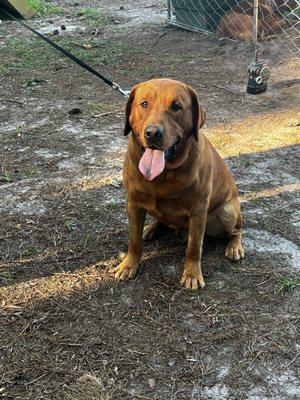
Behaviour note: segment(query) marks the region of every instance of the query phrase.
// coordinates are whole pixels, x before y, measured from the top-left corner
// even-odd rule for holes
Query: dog
[[[205,286],[201,268],[201,257],[203,240],[205,232],[209,235],[228,235],[230,239],[225,251],[225,256],[231,260],[238,261],[244,257],[244,251],[241,243],[242,229],[242,216],[235,183],[224,162],[200,129],[205,121],[205,112],[192,88],[182,83],[169,79],[154,79],[138,84],[132,89],[126,106],[125,135],[130,135],[125,158],[123,174],[126,191],[126,207],[129,223],[129,245],[126,257],[113,271],[117,280],[127,280],[135,276],[142,254],[143,239],[151,239],[164,225],[173,228],[179,233],[187,230],[187,241],[186,256],[181,283],[185,288],[195,290]],[[145,217],[147,212],[155,218],[155,222],[144,228]]]
[[[220,21],[217,27],[216,31],[217,35],[221,37],[223,36],[228,37],[232,39],[243,41],[249,41],[252,39],[254,26],[253,16],[247,14],[237,13],[232,11],[225,14]],[[259,21],[258,26],[258,37],[260,38],[265,35],[265,32],[263,31],[261,23]]]
[[[254,5],[253,0],[243,0],[230,11],[225,14],[221,19],[217,27],[216,32],[218,36],[225,36],[236,40],[249,41],[253,38],[254,26],[254,20],[253,15]],[[276,15],[274,8],[276,4],[265,0],[259,0],[258,17],[258,39],[265,41],[269,39],[269,37],[281,31],[286,25],[286,23],[280,16]]]

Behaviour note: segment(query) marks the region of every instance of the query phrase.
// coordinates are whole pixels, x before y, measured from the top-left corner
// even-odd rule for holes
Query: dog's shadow
[[[138,274],[140,277],[144,274],[151,273],[155,279],[159,280],[163,277],[167,280],[177,278],[182,274],[185,257],[185,253],[187,245],[187,241],[177,237],[175,232],[172,228],[164,227],[153,239],[144,241],[143,255]],[[214,273],[214,271],[223,271],[231,262],[224,257],[225,248],[229,239],[226,237],[214,237],[205,235],[204,239],[201,264],[204,276],[207,277]]]
[[[106,232],[105,239],[101,238],[101,246],[93,245],[91,249],[80,255],[74,256],[57,256],[49,254],[41,260],[37,259],[32,259],[22,262],[18,259],[12,260],[3,268],[3,274],[0,274],[0,286],[7,286],[44,278],[50,277],[58,273],[67,272],[73,274],[89,266],[98,264],[100,268],[109,269],[115,266],[121,261],[121,257],[118,257],[118,249],[122,252],[126,253],[128,244],[127,240],[128,236],[127,230],[121,229],[114,229],[110,232]],[[162,231],[159,236],[150,241],[144,241],[142,257],[138,274],[140,278],[149,273],[152,274],[150,280],[164,280],[177,279],[182,272],[187,242],[180,241],[176,236],[175,231],[168,228]],[[204,276],[213,271],[223,257],[226,241],[205,236],[202,261]],[[211,267],[207,268],[207,264],[214,265],[213,270]],[[10,278],[6,278],[9,272]],[[110,263],[110,267],[106,266]]]

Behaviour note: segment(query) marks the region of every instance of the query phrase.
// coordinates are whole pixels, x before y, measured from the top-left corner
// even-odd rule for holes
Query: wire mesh
[[[294,55],[299,55],[300,49],[300,35],[299,31],[300,23],[300,0],[168,0],[168,20],[169,24],[193,31],[203,31],[216,34],[220,37],[226,37],[238,41],[270,42],[271,41],[275,44],[282,44],[288,48]]]

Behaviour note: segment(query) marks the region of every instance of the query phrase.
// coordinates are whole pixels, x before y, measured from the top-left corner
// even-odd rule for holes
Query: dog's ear
[[[129,98],[126,105],[125,112],[125,121],[124,132],[124,136],[127,136],[132,130],[129,119],[130,116],[132,103],[134,99],[137,86],[134,86],[130,93]]]
[[[203,126],[206,120],[206,112],[203,106],[200,103],[200,117],[199,128],[200,130]]]
[[[191,133],[195,138],[198,142],[198,138],[199,130],[204,124],[206,118],[206,114],[204,109],[202,105],[199,104],[198,98],[196,93],[192,88],[188,86],[188,90],[191,97],[192,117],[192,126]]]

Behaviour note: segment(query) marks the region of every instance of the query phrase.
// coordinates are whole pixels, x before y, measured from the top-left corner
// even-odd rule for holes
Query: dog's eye
[[[172,111],[176,112],[182,109],[181,105],[174,101],[171,105],[170,108]]]
[[[142,103],[141,101],[141,105],[143,108],[147,108],[148,106],[148,102],[147,101],[143,101]]]

